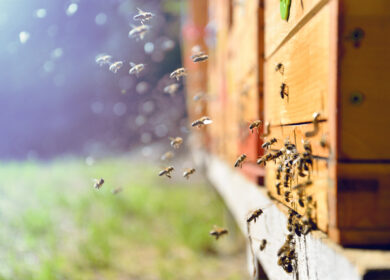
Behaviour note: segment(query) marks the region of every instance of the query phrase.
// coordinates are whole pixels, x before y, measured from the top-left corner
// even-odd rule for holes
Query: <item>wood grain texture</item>
[[[390,115],[389,111],[390,97],[389,67],[390,63],[390,15],[389,2],[385,0],[374,1],[369,4],[361,0],[347,0],[342,2],[342,16],[340,20],[340,39],[341,43],[340,50],[340,94],[341,110],[339,115],[340,129],[340,145],[339,158],[351,160],[390,160],[389,142],[390,136],[389,126],[390,122]],[[357,47],[351,38],[351,34],[357,27],[365,33]],[[363,98],[361,103],[354,102],[353,97],[359,92]]]
[[[307,132],[311,132],[314,128],[313,124],[294,125],[282,126],[272,126],[270,129],[271,134],[266,137],[264,141],[267,141],[272,138],[276,138],[278,141],[271,146],[273,150],[277,149],[278,150],[282,148],[286,139],[291,143],[295,144],[298,150],[301,154],[304,151],[302,142],[306,140],[310,142],[312,149],[312,155],[327,158],[332,148],[329,138],[329,127],[327,122],[320,122],[318,125],[318,131],[316,135],[312,137],[306,137],[305,134]],[[321,147],[321,140],[324,140],[325,147]]]
[[[265,12],[265,57],[268,58],[284,41],[294,29],[299,29],[304,24],[303,21],[309,21],[314,14],[328,1],[320,0],[305,0],[291,1],[290,14],[288,21],[282,20],[280,14],[279,9],[280,1],[268,0],[264,0]]]
[[[329,81],[329,46],[330,35],[329,31],[330,15],[329,5],[326,5],[313,17],[311,21],[304,25],[294,37],[284,45],[270,58],[266,60],[265,67],[265,94],[264,98],[265,120],[271,122],[272,125],[291,124],[312,121],[312,116],[315,111],[321,114],[320,119],[327,119],[329,112],[328,103]],[[288,97],[281,98],[280,89],[282,82],[286,83],[288,90]],[[284,74],[275,71],[275,66],[281,62],[284,66]]]

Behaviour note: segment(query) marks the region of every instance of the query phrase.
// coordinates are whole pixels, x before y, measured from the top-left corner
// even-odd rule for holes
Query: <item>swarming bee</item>
[[[138,8],[137,7],[138,13],[139,14],[137,14],[132,18],[136,21],[140,21],[143,25],[144,21],[147,21],[151,19],[154,15],[154,14],[150,12],[146,12]]]
[[[94,179],[94,188],[99,189],[103,186],[104,182],[105,182],[103,178],[99,178],[101,179]]]
[[[190,176],[190,175],[194,174],[196,170],[194,169],[196,168],[189,168],[185,169],[183,173],[183,177],[184,177],[188,180]]]
[[[174,167],[172,166],[170,166],[164,169],[159,172],[159,176],[163,176],[164,175],[169,178],[171,178],[171,174],[174,170]]]
[[[214,236],[216,240],[220,239],[218,238],[224,235],[228,234],[228,230],[227,229],[216,226],[214,226],[213,230],[211,230],[209,234],[212,236]]]
[[[241,168],[243,163],[247,156],[244,154],[243,154],[239,156],[235,163],[234,167],[239,167]]]
[[[130,67],[129,74],[132,75],[136,75],[138,77],[140,72],[144,70],[145,66],[144,64],[136,64],[132,62],[130,62],[131,69]]]
[[[179,80],[181,76],[182,77],[183,77],[187,75],[186,69],[184,68],[179,68],[175,70],[170,74],[170,78],[176,78],[176,80]]]
[[[209,117],[205,116],[201,118],[192,122],[191,126],[194,127],[202,127],[203,125],[207,125],[212,123],[213,122]]]
[[[179,137],[172,137],[168,138],[170,139],[170,144],[173,148],[178,149],[183,142],[183,138]]]

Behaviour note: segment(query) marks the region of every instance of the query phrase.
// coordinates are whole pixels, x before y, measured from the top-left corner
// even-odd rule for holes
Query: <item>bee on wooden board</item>
[[[253,122],[249,125],[249,128],[253,134],[253,130],[256,128],[259,133],[259,128],[262,123],[262,121],[261,120],[257,120]]]
[[[277,139],[275,138],[271,138],[270,140],[262,144],[262,148],[264,149],[268,149],[272,146],[271,145],[277,142]]]
[[[144,64],[136,64],[132,62],[130,62],[131,69],[130,67],[129,74],[132,75],[136,75],[138,77],[140,72],[144,70],[145,66]]]
[[[174,153],[170,151],[168,151],[161,156],[161,160],[165,161],[166,160],[172,159],[174,157]]]
[[[164,169],[159,172],[159,176],[163,176],[164,175],[170,179],[171,179],[171,174],[174,170],[174,167],[172,166],[170,166]]]
[[[251,223],[249,222],[254,221],[255,224],[256,222],[256,221],[259,217],[262,213],[263,215],[263,211],[262,209],[258,209],[256,210],[255,210],[251,213],[249,214],[247,219],[247,223]]]
[[[169,137],[170,141],[170,145],[175,149],[178,149],[183,142],[183,138],[179,137]]]
[[[321,137],[320,141],[320,145],[322,148],[326,148],[328,144],[327,143],[327,138],[326,134],[323,134]]]
[[[193,168],[187,168],[183,173],[183,177],[184,177],[188,180],[190,176],[190,175],[194,174],[196,170]]]
[[[245,154],[243,154],[239,156],[235,163],[234,167],[239,167],[241,168],[243,163],[247,157]]]
[[[281,195],[281,188],[280,187],[281,183],[279,182],[275,185],[277,192],[278,193],[276,194]]]
[[[290,202],[292,197],[292,195],[290,191],[285,191],[284,194],[284,198],[286,202]]]
[[[141,24],[143,25],[137,26],[131,25],[132,29],[129,32],[128,37],[131,38],[136,38],[136,40],[143,40],[148,30],[149,32],[150,27],[147,25]]]
[[[137,7],[138,13],[139,14],[136,14],[133,18],[133,20],[138,21],[140,21],[143,25],[145,20],[146,21],[147,21],[151,19],[154,15],[154,14],[150,12],[146,12],[138,8]]]
[[[267,244],[267,240],[266,239],[262,239],[259,247],[260,251],[263,251],[265,248]]]
[[[276,171],[276,179],[279,180],[280,180],[282,171],[283,171],[283,165],[281,164],[279,164]]]
[[[176,78],[177,81],[179,81],[180,77],[183,77],[187,75],[186,69],[184,68],[179,68],[175,70],[170,74],[170,78]]]
[[[114,73],[118,73],[116,72],[123,66],[123,62],[121,61],[117,61],[113,63],[109,66],[109,70]]]
[[[284,67],[282,63],[278,63],[275,67],[275,72],[280,72],[283,76],[284,72]]]
[[[116,195],[117,194],[123,191],[123,188],[119,187],[115,188],[113,191],[112,189],[112,194]]]
[[[212,236],[214,236],[217,241],[221,236],[228,234],[228,230],[227,229],[216,226],[214,226],[213,230],[211,230],[209,234]]]
[[[282,99],[284,99],[284,96],[288,96],[288,86],[284,83],[282,83],[280,89],[280,94]]]
[[[191,126],[194,127],[202,127],[203,125],[207,125],[212,123],[213,122],[209,117],[205,116],[201,118],[192,122]]]
[[[100,189],[103,185],[105,181],[103,180],[105,179],[100,178],[102,179],[94,179],[94,188],[96,189]]]
[[[179,87],[179,84],[178,83],[174,83],[169,85],[165,87],[164,88],[164,93],[171,95],[169,96],[174,96],[177,91]]]
[[[99,54],[96,58],[95,60],[98,65],[101,66],[105,65],[109,65],[111,64],[112,56],[104,54]]]

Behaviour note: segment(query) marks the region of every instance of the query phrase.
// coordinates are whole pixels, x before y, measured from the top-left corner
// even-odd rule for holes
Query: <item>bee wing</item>
[[[144,11],[137,7],[136,9],[137,9],[139,14],[145,13],[144,12]]]

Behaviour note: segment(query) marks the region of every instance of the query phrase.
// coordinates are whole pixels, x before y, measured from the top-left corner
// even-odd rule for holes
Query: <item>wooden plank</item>
[[[309,177],[299,177],[295,172],[295,176],[292,176],[293,179],[286,189],[283,185],[283,172],[281,175],[281,180],[276,180],[276,174],[277,164],[271,161],[266,164],[266,187],[278,201],[302,215],[304,216],[308,207],[312,208],[313,214],[313,219],[316,223],[319,229],[325,232],[328,230],[328,178],[328,171],[327,162],[323,160],[314,160],[313,172],[311,172],[310,179],[312,181],[312,185],[306,187],[303,197],[304,207],[301,207],[298,202],[298,194],[297,190],[293,190],[293,186],[307,181]],[[306,202],[306,198],[309,194],[313,197],[313,201],[316,205],[316,207],[310,206]],[[291,192],[291,197],[290,202],[286,202],[284,198],[284,194],[287,190]],[[277,192],[276,185],[277,182],[281,182],[280,189],[280,196]]]
[[[330,35],[329,31],[330,17],[330,10],[329,5],[326,5],[305,25],[300,30],[289,42],[284,45],[270,58],[266,60],[265,67],[265,94],[264,99],[265,119],[273,125],[302,123],[312,121],[314,112],[320,113],[320,119],[327,119],[329,113],[328,104],[329,82],[329,55]],[[281,98],[280,89],[283,82],[287,85],[288,91],[288,97]],[[275,67],[278,63],[282,63],[284,67],[284,74],[275,71]]]
[[[299,29],[305,22],[309,21],[314,14],[324,5],[329,1],[321,0],[309,0],[291,1],[290,13],[288,21],[283,20],[280,15],[280,1],[266,0],[264,2],[265,10],[265,57],[267,58],[289,37],[287,36],[295,30],[293,29]]]
[[[328,158],[332,148],[329,139],[329,127],[327,122],[320,122],[318,125],[318,131],[316,135],[312,137],[306,137],[305,134],[314,130],[314,125],[312,124],[295,125],[279,126],[272,126],[270,129],[270,135],[265,138],[265,142],[272,138],[276,138],[278,141],[271,146],[273,150],[278,150],[282,148],[286,139],[291,143],[295,144],[297,148],[300,153],[304,152],[303,146],[302,142],[306,140],[310,142],[312,149],[312,155],[321,157]],[[325,145],[326,146],[322,146],[321,141],[324,141]]]
[[[206,166],[207,175],[228,206],[242,232],[247,236],[246,217],[249,212],[259,208],[264,209],[264,213],[256,223],[250,227],[253,240],[253,249],[267,275],[268,279],[298,279],[302,280],[323,279],[373,279],[368,277],[374,272],[378,272],[378,277],[389,274],[390,269],[390,252],[377,250],[345,249],[334,243],[325,235],[317,230],[305,236],[295,238],[297,243],[296,250],[298,257],[298,273],[286,274],[277,264],[277,252],[286,238],[286,230],[287,220],[286,216],[287,208],[270,200],[266,194],[266,190],[248,181],[238,172],[234,170],[224,162],[212,156],[196,151],[194,157],[196,162]],[[264,251],[259,251],[259,242],[262,238],[267,240],[267,245]]]
[[[388,216],[390,212],[390,164],[369,164],[347,163],[340,163],[337,167],[338,178],[337,185],[337,196],[336,200],[337,206],[337,219],[335,224],[329,224],[333,231],[333,237],[344,244],[351,245],[362,244],[367,245],[390,244],[390,220]]]
[[[388,71],[390,63],[390,37],[383,33],[390,30],[390,12],[387,0],[379,0],[369,4],[364,0],[343,1],[340,23],[341,30],[340,35],[341,46],[340,53],[340,78],[341,108],[339,116],[340,126],[340,145],[339,158],[351,160],[390,160],[389,142],[390,134],[389,126],[390,120],[389,108],[390,100],[390,87]],[[358,28],[365,33],[359,44],[355,44],[350,35]]]

